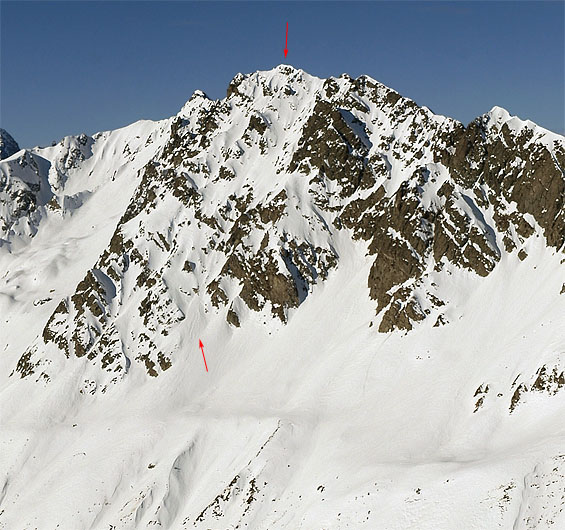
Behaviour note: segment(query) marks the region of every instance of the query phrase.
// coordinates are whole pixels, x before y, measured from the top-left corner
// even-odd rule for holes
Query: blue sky
[[[467,123],[496,104],[556,132],[565,133],[564,2],[244,2],[28,2],[1,1],[1,63],[0,123],[24,147],[48,144],[66,135],[117,128],[142,118],[159,119],[174,115],[195,89],[202,89],[212,98],[224,97],[229,80],[238,72],[250,72],[286,62],[320,77],[367,74],[438,113],[448,115]],[[289,54],[285,60],[283,53],[286,21],[289,25]]]

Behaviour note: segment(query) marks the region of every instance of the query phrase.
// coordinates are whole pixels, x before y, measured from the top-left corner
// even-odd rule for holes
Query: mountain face
[[[273,70],[234,77],[223,100],[212,100],[197,90],[176,116],[160,122],[138,122],[120,130],[65,138],[53,147],[24,150],[0,164],[0,336],[3,492],[0,498],[0,527],[123,528],[454,528],[547,528],[563,519],[564,435],[561,425],[565,406],[565,255],[565,138],[496,107],[467,125],[433,113],[367,76],[319,79],[286,65]],[[198,348],[199,339],[204,343],[208,373]]]
[[[0,128],[0,160],[7,158],[11,156],[20,150],[20,149],[17,143],[9,133],[5,129]]]

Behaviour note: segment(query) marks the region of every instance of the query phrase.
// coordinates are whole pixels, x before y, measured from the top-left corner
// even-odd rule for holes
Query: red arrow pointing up
[[[286,37],[284,53],[285,57],[286,58],[288,51],[288,46],[287,48],[288,40],[288,21],[286,24]]]
[[[208,372],[207,364],[206,361],[204,353],[204,347],[202,342],[199,338],[199,348],[201,349],[205,365],[206,371]]]

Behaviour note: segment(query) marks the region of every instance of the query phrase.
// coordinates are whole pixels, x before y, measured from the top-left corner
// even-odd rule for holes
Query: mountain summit
[[[526,529],[535,516],[540,529],[563,516],[553,479],[565,473],[564,436],[555,420],[565,412],[564,250],[565,246],[565,138],[496,107],[467,125],[434,113],[367,76],[320,79],[285,64],[271,70],[233,77],[224,99],[212,100],[197,90],[177,115],[159,122],[141,121],[119,130],[65,138],[55,146],[28,150],[0,163],[0,349],[3,446],[9,450],[1,518],[7,528],[60,526],[64,528],[203,528],[218,527],[281,528],[444,528],[447,512],[456,527],[507,525]],[[199,347],[206,346],[206,369]]]

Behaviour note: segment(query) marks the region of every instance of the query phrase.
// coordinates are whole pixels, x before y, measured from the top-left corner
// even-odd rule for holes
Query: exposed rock
[[[233,308],[230,308],[227,313],[226,321],[235,327],[240,327],[240,322],[239,318],[237,314],[234,310]]]
[[[11,156],[20,150],[20,147],[10,134],[4,129],[0,128],[0,160],[7,158]]]

